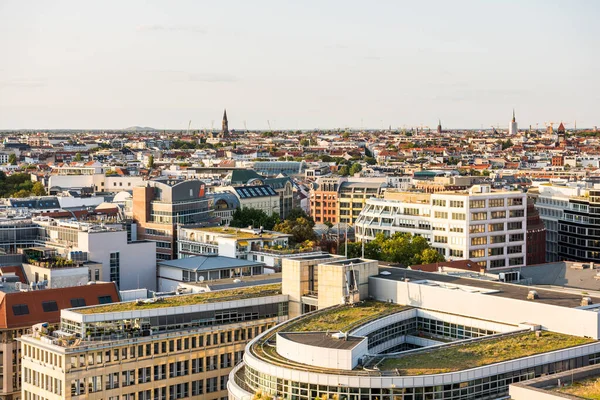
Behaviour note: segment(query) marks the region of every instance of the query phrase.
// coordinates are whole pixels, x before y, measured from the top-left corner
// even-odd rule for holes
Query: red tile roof
[[[113,302],[120,302],[119,295],[115,284],[103,282],[90,285],[50,289],[45,289],[22,292],[16,292],[8,293],[0,292],[0,329],[27,327],[43,322],[56,323],[60,321],[60,309],[72,308],[71,299],[83,298],[87,306],[99,304],[99,296],[110,296]],[[58,307],[57,311],[44,312],[42,302],[55,301]],[[22,315],[14,315],[13,305],[27,305],[29,313]]]

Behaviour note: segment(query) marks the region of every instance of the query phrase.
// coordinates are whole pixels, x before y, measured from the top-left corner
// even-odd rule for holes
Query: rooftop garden
[[[273,238],[278,237],[283,235],[275,235],[268,233],[256,234],[248,232],[240,231],[241,228],[221,227],[204,227],[202,228],[197,228],[197,230],[209,232],[218,234],[222,234],[234,236],[239,239],[267,238]]]
[[[553,389],[553,391],[573,396],[576,396],[583,399],[596,400],[600,400],[600,378],[594,377],[590,377],[592,378],[585,379],[563,387]]]
[[[533,331],[508,337],[472,342],[467,344],[418,353],[397,358],[385,358],[378,366],[380,370],[397,370],[400,375],[421,375],[454,372],[538,354],[562,349],[594,342],[592,339],[544,331],[541,337],[537,337]]]
[[[221,302],[233,300],[238,300],[257,297],[270,296],[281,294],[281,284],[272,284],[270,285],[263,285],[209,292],[187,295],[182,295],[158,298],[157,300],[147,300],[117,303],[77,309],[77,312],[81,314],[93,314],[115,312],[133,311],[149,309],[184,306],[214,302]]]
[[[320,313],[314,314],[289,325],[286,330],[291,331],[303,332],[308,331],[348,331],[357,327],[365,323],[409,308],[398,304],[381,302],[369,300],[355,305],[336,308]]]

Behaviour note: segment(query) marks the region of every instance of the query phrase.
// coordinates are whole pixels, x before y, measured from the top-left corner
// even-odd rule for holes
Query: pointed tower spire
[[[229,134],[228,121],[226,110],[225,108],[224,111],[222,123],[222,135],[227,135]]]
[[[513,113],[512,122],[516,122],[515,114],[515,110],[513,107]]]

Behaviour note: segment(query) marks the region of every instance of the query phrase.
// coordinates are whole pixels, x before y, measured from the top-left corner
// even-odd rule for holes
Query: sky
[[[514,107],[520,128],[551,121],[567,123],[567,128],[600,126],[600,0],[501,0],[405,1],[399,0],[209,1],[60,1],[0,0],[0,129],[119,129],[136,125],[164,129],[187,129],[190,119],[192,129],[220,128],[223,109],[227,109],[231,129],[282,129],[326,129],[436,126],[439,118],[445,128],[507,127]]]

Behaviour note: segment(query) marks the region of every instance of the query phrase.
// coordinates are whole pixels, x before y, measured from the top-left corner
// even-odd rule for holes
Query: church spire
[[[516,122],[515,113],[514,107],[513,109],[513,114],[512,121],[513,123]]]
[[[222,123],[222,133],[223,135],[227,135],[229,133],[228,120],[226,110],[225,108],[224,111]]]

